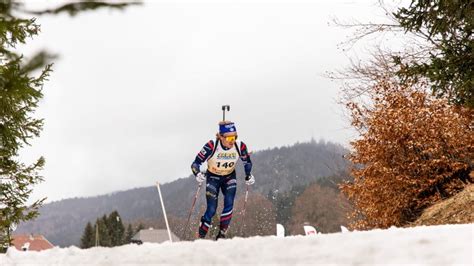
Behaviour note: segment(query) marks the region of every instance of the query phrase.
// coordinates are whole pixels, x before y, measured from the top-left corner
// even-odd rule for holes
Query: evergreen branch
[[[46,51],[43,50],[34,55],[31,59],[25,63],[24,64],[22,68],[23,73],[30,73],[40,68],[43,68],[45,65],[49,66],[47,68],[43,70],[43,73],[47,72],[46,73],[51,71],[51,65],[48,65],[47,64],[58,57],[59,56],[51,54]],[[38,80],[46,80],[47,75],[46,77],[39,77]]]
[[[109,8],[122,10],[126,7],[133,5],[139,5],[142,3],[139,1],[128,2],[110,3],[100,1],[90,0],[88,1],[84,1],[73,3],[65,4],[56,8],[50,9],[46,9],[37,11],[27,10],[22,10],[23,12],[34,15],[44,15],[51,14],[55,15],[63,13],[67,13],[71,16],[74,16],[83,11],[96,10],[104,7]]]

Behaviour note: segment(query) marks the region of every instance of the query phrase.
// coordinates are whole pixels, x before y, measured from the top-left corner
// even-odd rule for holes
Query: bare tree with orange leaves
[[[327,233],[340,232],[340,225],[347,226],[348,221],[346,214],[352,209],[346,198],[337,190],[329,187],[325,187],[318,184],[314,184],[307,187],[305,191],[296,199],[294,207],[292,209],[292,215],[290,225],[288,229],[290,235],[304,234],[303,225],[306,223],[316,227],[318,232]]]

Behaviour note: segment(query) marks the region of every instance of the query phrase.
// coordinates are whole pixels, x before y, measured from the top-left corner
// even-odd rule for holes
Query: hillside
[[[73,198],[45,204],[40,210],[40,216],[35,220],[27,223],[21,224],[15,233],[36,233],[45,235],[53,244],[61,246],[78,245],[85,226],[88,222],[95,222],[96,218],[117,210],[125,222],[130,222],[138,219],[157,218],[162,217],[157,191],[153,180],[149,187],[132,189],[100,196],[84,198]],[[305,143],[298,143],[294,145],[255,152],[252,156],[254,166],[253,173],[256,178],[256,183],[252,188],[252,193],[259,193],[265,196],[270,194],[274,195],[285,192],[296,186],[306,185],[329,176],[336,175],[348,165],[342,156],[347,151],[338,144],[321,141],[312,141]],[[197,185],[193,177],[189,176],[163,185],[161,189],[169,216],[182,217],[186,216],[195,193]],[[240,164],[237,168],[238,184],[238,198],[244,193],[242,177],[242,168]],[[205,202],[204,193],[201,193],[195,210],[200,208]],[[191,163],[182,167],[189,168]]]
[[[474,223],[474,184],[471,184],[462,191],[454,196],[436,204],[426,209],[423,213],[411,226],[426,225],[458,224]]]

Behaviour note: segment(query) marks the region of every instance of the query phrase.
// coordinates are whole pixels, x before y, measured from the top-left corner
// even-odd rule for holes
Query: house
[[[132,243],[141,244],[146,242],[149,243],[162,243],[166,241],[169,241],[168,231],[164,229],[156,229],[151,228],[147,229],[143,229],[141,230],[132,237]],[[173,242],[175,242],[180,241],[180,240],[172,231],[171,233],[171,237]]]
[[[13,239],[12,243],[14,247],[18,250],[23,251],[40,251],[50,249],[54,247],[43,235],[22,234],[20,235],[12,235],[12,239]]]

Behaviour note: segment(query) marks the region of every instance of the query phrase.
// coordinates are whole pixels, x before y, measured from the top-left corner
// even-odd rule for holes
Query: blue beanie
[[[229,123],[224,123],[219,125],[219,134],[224,135],[222,134],[231,133],[236,133],[236,128],[234,123],[232,122],[227,122]]]

